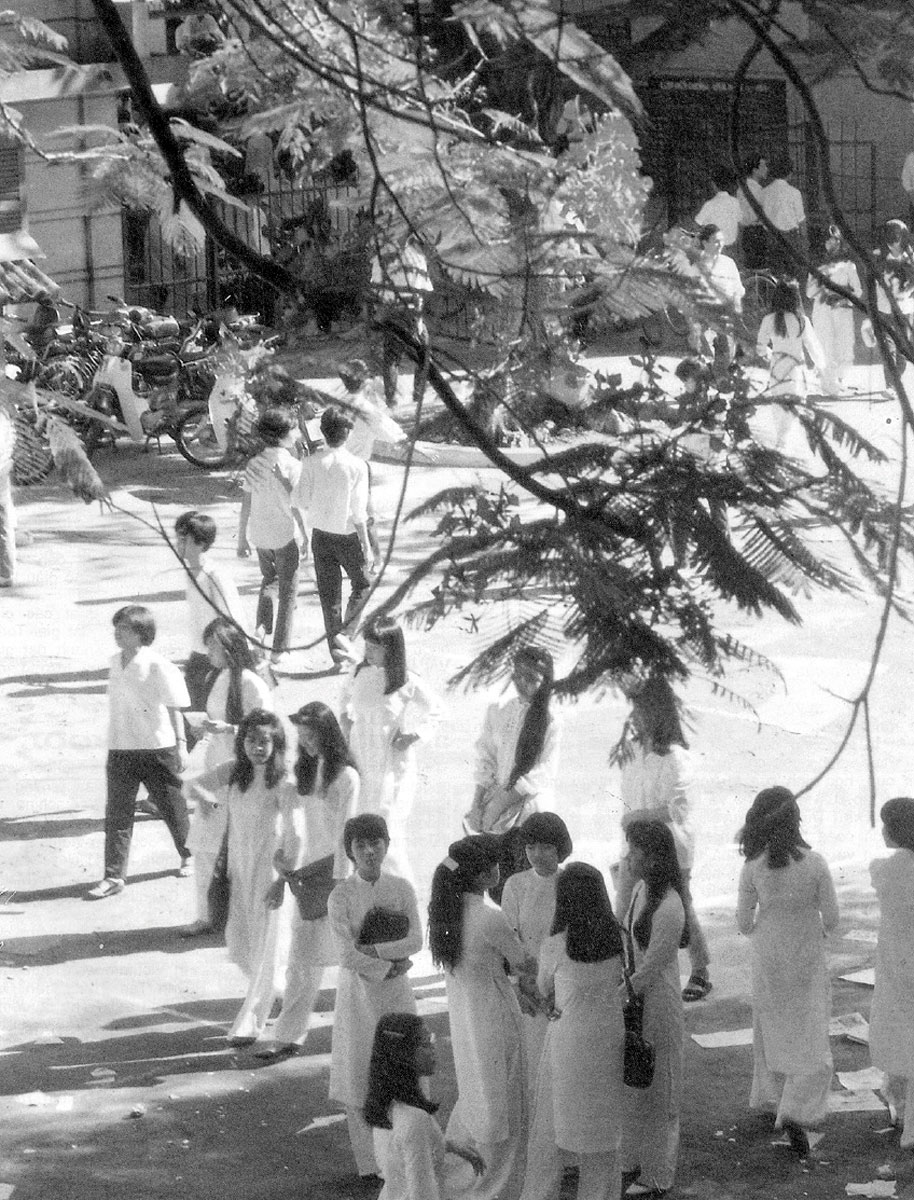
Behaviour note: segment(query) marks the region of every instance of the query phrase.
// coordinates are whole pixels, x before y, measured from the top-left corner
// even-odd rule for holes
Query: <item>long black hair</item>
[[[622,954],[622,939],[602,874],[598,869],[588,864],[577,862],[566,865],[560,874],[557,881],[555,914],[551,934],[566,932],[566,952],[572,961],[589,963],[602,961]]]
[[[331,785],[345,767],[350,766],[358,770],[356,763],[344,734],[334,713],[325,703],[315,701],[302,706],[290,719],[294,724],[308,727],[316,737],[318,744],[318,753],[312,757],[300,744],[295,765],[295,775],[298,793],[302,795],[312,794],[316,785],[320,765],[323,760],[323,786]]]
[[[404,634],[402,628],[392,619],[379,618],[367,623],[363,630],[364,641],[381,645],[384,651],[384,669],[386,677],[385,695],[392,694],[404,686],[407,680],[407,670]],[[367,664],[363,663],[356,668],[356,673]]]
[[[633,726],[637,715],[642,728],[639,736],[649,741],[654,753],[664,756],[670,752],[672,745],[677,744],[687,750],[688,744],[682,726],[675,693],[668,679],[664,675],[652,674],[631,696],[632,708],[628,723]]]
[[[552,656],[546,650],[533,646],[524,646],[516,653],[515,664],[528,663],[540,674],[542,682],[532,697],[519,732],[512,769],[506,786],[510,789],[522,777],[535,766],[542,754],[550,718],[549,706],[554,680],[554,664]]]
[[[781,338],[788,335],[786,316],[791,314],[796,317],[802,329],[803,321],[803,310],[799,287],[796,281],[792,279],[781,279],[776,282],[771,297],[770,310],[775,316],[774,326],[776,331]]]
[[[646,886],[647,902],[632,927],[633,937],[642,949],[646,948],[651,938],[653,916],[666,895],[671,888],[678,893],[686,909],[682,878],[677,856],[674,838],[668,824],[658,820],[639,820],[631,823],[626,830],[626,836],[629,843],[641,850],[644,856],[643,878]],[[690,936],[688,921],[686,916],[679,947],[684,948],[689,944]]]
[[[233,725],[239,725],[244,715],[242,677],[244,670],[256,672],[258,664],[251,645],[244,631],[234,622],[224,617],[217,617],[208,624],[203,633],[204,645],[211,640],[217,643],[225,654],[229,676],[229,685],[224,720]],[[210,690],[219,673],[219,669],[214,669],[207,678]]]
[[[459,963],[462,951],[463,917],[463,896],[473,889],[479,877],[498,864],[501,852],[501,840],[496,834],[477,834],[460,839],[449,846],[447,856],[436,868],[432,879],[428,926],[429,942],[433,960],[437,966],[453,970]]]
[[[792,792],[784,786],[774,786],[762,790],[758,793],[746,815],[745,823],[739,835],[740,852],[749,860],[756,859],[767,851],[767,862],[772,869],[785,868],[791,860],[797,861],[803,857],[803,850],[810,847],[800,833],[801,816],[799,807]]]
[[[421,1018],[412,1013],[398,1012],[383,1014],[376,1025],[369,1065],[366,1098],[363,1113],[365,1121],[369,1126],[388,1129],[392,1127],[390,1116],[390,1105],[396,1101],[434,1114],[438,1106],[427,1099],[421,1090],[420,1079],[416,1066],[416,1055],[425,1026]]]
[[[880,810],[880,817],[890,838],[898,847],[914,852],[914,799],[906,797],[895,797],[886,802]]]
[[[265,766],[265,781],[268,788],[274,788],[286,775],[286,733],[280,720],[275,714],[262,709],[253,709],[242,718],[237,730],[234,743],[235,757],[229,780],[229,785],[237,785],[241,791],[246,791],[254,778],[254,765],[248,757],[244,745],[245,739],[251,730],[261,727],[269,729],[273,737],[273,751]]]

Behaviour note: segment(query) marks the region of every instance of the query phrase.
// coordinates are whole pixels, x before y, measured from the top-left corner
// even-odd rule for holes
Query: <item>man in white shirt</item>
[[[112,619],[118,652],[110,661],[108,690],[109,702],[108,751],[106,766],[107,793],[105,819],[104,879],[87,893],[91,900],[103,899],[123,892],[134,823],[136,798],[141,783],[166,823],[180,857],[179,875],[190,874],[190,853],[186,845],[189,823],[180,775],[187,763],[182,709],[189,707],[189,698],[180,670],[150,648],[157,631],[152,613],[141,605],[129,605],[117,610]]]
[[[216,540],[216,525],[212,518],[201,512],[189,511],[180,514],[175,523],[175,547],[186,572],[186,594],[189,640],[189,653],[185,668],[185,678],[193,710],[200,711],[205,709],[207,694],[206,682],[213,668],[206,651],[203,634],[208,625],[217,617],[226,616],[242,627],[244,623],[240,599],[234,582],[226,573],[210,563],[207,554]]]
[[[762,155],[756,154],[746,160],[744,177],[738,189],[737,196],[740,206],[740,221],[743,265],[748,269],[758,269],[764,267],[766,260],[766,230],[758,213],[746,196],[751,195],[761,209],[763,205],[764,184],[768,174],[768,162]]]
[[[741,214],[740,202],[734,193],[735,183],[731,173],[722,167],[713,172],[714,183],[718,190],[713,197],[705,202],[694,217],[697,226],[716,225],[723,236],[723,250],[729,254],[737,244]]]
[[[774,272],[800,279],[806,272],[805,258],[807,253],[805,230],[806,217],[801,192],[788,181],[792,169],[789,157],[784,153],[772,163],[771,171],[772,179],[763,191],[763,208],[765,216],[780,234],[781,238],[770,235],[768,250],[769,264]],[[785,239],[794,252],[790,252],[782,239]]]
[[[305,514],[311,530],[311,545],[315,576],[329,648],[335,663],[341,664],[341,656],[333,641],[357,617],[367,598],[371,584],[365,567],[374,567],[374,553],[370,544],[367,525],[368,483],[368,465],[349,451],[346,444],[353,427],[353,419],[332,405],[323,412],[319,425],[327,446],[304,461],[294,500],[295,505]],[[350,580],[351,591],[344,618],[342,614],[342,576],[344,571]]]

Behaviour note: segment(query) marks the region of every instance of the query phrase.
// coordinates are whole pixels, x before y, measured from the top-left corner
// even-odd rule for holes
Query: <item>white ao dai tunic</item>
[[[870,1016],[870,1050],[873,1064],[892,1075],[914,1077],[914,852],[899,848],[890,857],[873,860],[870,867],[871,878],[879,900],[881,917],[877,950],[875,987]]]

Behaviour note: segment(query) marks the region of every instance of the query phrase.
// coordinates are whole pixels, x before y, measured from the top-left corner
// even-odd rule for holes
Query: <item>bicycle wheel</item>
[[[206,469],[212,469],[225,465],[228,459],[228,451],[221,449],[207,408],[187,412],[179,421],[174,433],[174,439],[182,456],[194,465]]]
[[[771,304],[777,281],[771,274],[765,271],[748,272],[744,279],[745,293],[743,300],[743,320],[752,337],[756,334],[763,318],[771,309]]]

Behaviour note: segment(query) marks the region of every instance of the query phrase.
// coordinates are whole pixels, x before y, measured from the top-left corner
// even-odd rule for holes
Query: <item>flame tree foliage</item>
[[[746,0],[633,0],[605,6],[647,32],[613,55],[562,14],[559,0],[440,0],[419,4],[382,0],[219,0],[235,36],[192,68],[190,92],[226,114],[236,142],[256,131],[269,132],[303,181],[318,176],[346,151],[358,167],[359,206],[376,254],[399,250],[409,232],[419,235],[440,273],[483,296],[500,319],[489,378],[519,428],[528,428],[559,363],[569,361],[569,314],[585,280],[595,315],[637,318],[674,304],[694,313],[700,302],[689,280],[637,249],[650,185],[639,172],[638,135],[645,119],[630,76],[704,36],[715,20],[734,19],[751,35],[751,48],[738,69],[734,107],[751,60],[763,49],[794,88],[825,145],[809,85],[830,72],[851,69],[861,85],[909,100],[914,54],[914,20],[907,4],[862,5],[841,0],[808,0],[792,5]],[[801,589],[877,589],[889,606],[903,607],[893,591],[897,555],[914,549],[911,515],[864,480],[855,462],[881,460],[878,449],[825,408],[784,399],[801,423],[810,450],[801,463],[760,442],[747,423],[754,401],[738,371],[725,398],[700,393],[688,406],[655,404],[650,409],[607,387],[579,421],[580,438],[560,449],[543,445],[537,461],[520,468],[501,452],[480,414],[454,394],[449,368],[405,326],[390,325],[451,414],[507,478],[499,491],[460,487],[437,496],[422,510],[440,513],[436,548],[396,588],[385,609],[412,603],[415,618],[428,622],[515,596],[526,602],[525,616],[459,674],[466,683],[489,680],[502,672],[515,647],[560,614],[578,657],[558,688],[571,695],[632,673],[656,670],[680,678],[696,667],[718,675],[731,657],[751,654],[718,626],[722,605],[799,620],[792,598]],[[302,285],[230,238],[195,180],[174,130],[158,108],[111,0],[93,0],[161,154],[158,168],[175,195],[235,257],[282,289]],[[578,94],[594,114],[561,149],[550,138],[548,100]],[[899,314],[878,317],[872,283],[858,306],[871,313],[883,351],[891,341],[912,357]],[[850,232],[833,199],[826,152],[818,155],[830,218]],[[889,367],[907,420],[911,414],[896,370]],[[741,156],[735,131],[731,157]]]

